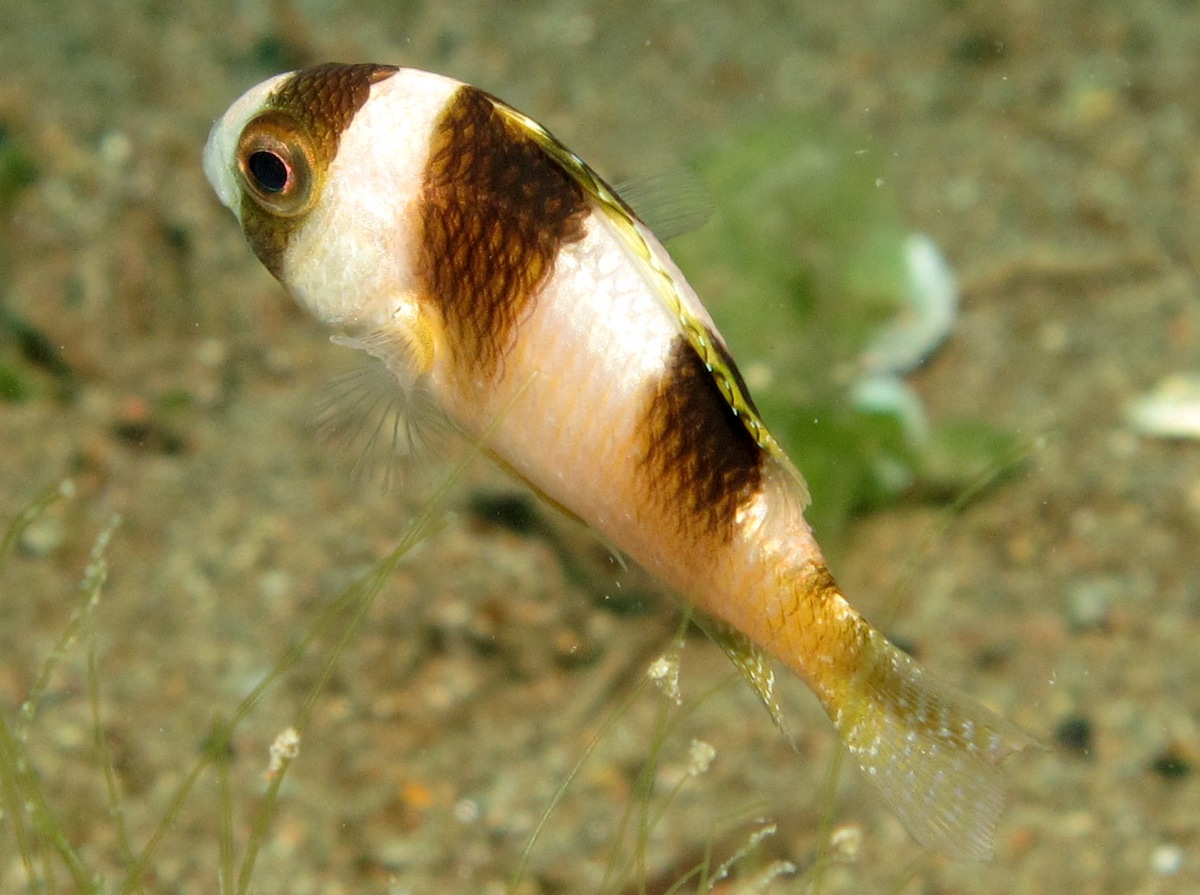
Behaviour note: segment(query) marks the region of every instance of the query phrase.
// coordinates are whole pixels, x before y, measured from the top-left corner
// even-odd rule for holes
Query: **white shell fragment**
[[[912,371],[937,349],[949,334],[957,317],[959,293],[953,273],[932,239],[925,234],[913,233],[906,238],[903,249],[906,269],[906,306],[876,334],[861,355],[860,361],[867,377],[885,374],[902,375]]]
[[[853,386],[852,397],[857,408],[868,413],[888,414],[899,420],[908,443],[915,446],[928,444],[931,432],[929,421],[920,397],[914,389],[897,376],[884,374],[860,378]]]
[[[862,374],[851,392],[855,405],[864,411],[889,414],[900,420],[910,444],[921,446],[929,440],[929,425],[920,398],[900,377],[912,371],[939,347],[951,331],[958,312],[959,294],[953,273],[932,238],[915,232],[907,237],[903,248],[906,270],[906,304],[895,317],[881,328],[862,353],[859,360]]]
[[[1130,403],[1126,416],[1128,424],[1139,434],[1155,437],[1174,439],[1200,439],[1200,372],[1185,372],[1171,375],[1162,380],[1150,391],[1140,396]]]

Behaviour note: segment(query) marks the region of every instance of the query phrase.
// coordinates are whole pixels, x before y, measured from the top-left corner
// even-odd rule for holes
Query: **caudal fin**
[[[1000,766],[1006,757],[1034,743],[1033,738],[959,691],[928,676],[919,665],[875,630],[870,630],[863,663],[839,709],[831,714],[852,756],[917,842],[951,857],[985,861],[993,856],[993,835],[1005,805],[1006,789]]]

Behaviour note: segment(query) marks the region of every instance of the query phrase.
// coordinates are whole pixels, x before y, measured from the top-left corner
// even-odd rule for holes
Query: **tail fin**
[[[1006,794],[1000,765],[1006,757],[1034,743],[1033,738],[962,693],[930,677],[912,659],[871,628],[867,638],[863,665],[855,676],[843,704],[831,714],[851,754],[910,833],[922,845],[959,859],[988,860],[993,855],[993,833],[1003,811]]]

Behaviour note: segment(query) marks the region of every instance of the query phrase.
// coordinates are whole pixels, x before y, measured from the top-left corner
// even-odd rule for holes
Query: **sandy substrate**
[[[558,786],[599,734],[603,735],[537,841],[516,892],[596,892],[610,862],[635,861],[634,834],[617,834],[626,805],[646,805],[641,767],[654,757],[655,802],[682,779],[681,792],[647,836],[638,879],[661,893],[711,853],[717,865],[768,820],[778,831],[739,865],[743,882],[781,859],[800,867],[768,891],[807,891],[829,814],[844,846],[821,891],[1150,893],[1200,890],[1200,566],[1200,443],[1142,438],[1125,423],[1126,404],[1167,374],[1200,367],[1198,13],[1189,4],[906,4],[644,3],[463,4],[220,4],[0,2],[0,125],[39,173],[0,218],[0,302],[51,344],[73,375],[22,358],[7,336],[0,355],[26,372],[31,395],[0,407],[0,519],[9,520],[45,488],[70,475],[78,492],[35,523],[0,578],[0,707],[11,722],[70,615],[92,542],[115,512],[122,516],[108,553],[110,579],[92,622],[106,738],[134,851],[141,850],[179,785],[243,698],[345,586],[387,554],[451,467],[434,457],[389,490],[353,475],[356,457],[313,436],[313,407],[325,383],[348,363],[259,266],[203,180],[198,156],[210,122],[243,89],[277,70],[329,59],[386,61],[431,68],[483,86],[535,115],[613,180],[671,169],[711,136],[789,109],[835,117],[874,154],[914,229],[933,235],[962,279],[963,309],[950,342],[912,379],[934,419],[982,414],[1029,445],[1027,461],[960,514],[914,502],[859,520],[833,552],[840,583],[870,617],[896,613],[890,630],[943,675],[1006,713],[1053,748],[1012,761],[1013,802],[987,866],[924,855],[849,768],[828,797],[835,734],[797,686],[793,752],[717,649],[694,634],[683,651],[684,712],[668,709],[652,687],[632,694],[677,627],[678,609],[635,571],[623,572],[584,533],[553,519],[506,526],[474,508],[480,496],[520,494],[484,463],[473,463],[446,502],[449,512],[387,582],[314,706],[258,859],[253,892],[501,892]],[[88,867],[122,881],[122,850],[94,749],[84,636],[50,679],[27,742],[53,811]],[[265,788],[269,744],[298,714],[331,649],[326,636],[235,727],[225,755],[238,861]],[[203,776],[146,869],[145,892],[217,891],[222,820],[217,774]],[[27,891],[9,817],[0,817],[0,891]],[[688,779],[694,738],[717,749],[711,769]],[[75,891],[61,869],[50,891]]]

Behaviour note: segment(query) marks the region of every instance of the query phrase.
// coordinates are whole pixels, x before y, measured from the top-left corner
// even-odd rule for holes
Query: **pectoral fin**
[[[395,303],[392,315],[380,325],[367,331],[331,336],[335,343],[364,351],[372,358],[359,368],[337,378],[328,390],[319,410],[318,429],[322,436],[342,443],[360,453],[359,467],[375,467],[379,459],[390,472],[390,461],[396,457],[411,455],[433,432],[447,428],[447,421],[428,390],[419,381],[432,370],[437,344],[434,330],[428,315],[415,298],[406,296]]]
[[[435,357],[435,331],[428,314],[415,296],[404,296],[395,302],[392,315],[380,325],[362,334],[335,335],[331,337],[335,343],[363,350],[380,360],[394,376],[402,388],[411,388],[421,376],[431,371]]]

